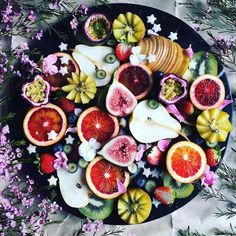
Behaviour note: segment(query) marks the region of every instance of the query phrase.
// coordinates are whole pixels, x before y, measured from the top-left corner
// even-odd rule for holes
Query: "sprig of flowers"
[[[46,225],[53,222],[51,220],[51,216],[55,214],[61,209],[56,202],[52,202],[47,198],[42,199],[40,195],[36,194],[37,190],[34,186],[34,181],[29,176],[23,177],[19,173],[22,167],[22,151],[19,147],[13,148],[11,144],[12,144],[8,137],[10,133],[10,129],[6,122],[11,116],[1,119],[0,132],[0,180],[1,184],[0,195],[0,212],[1,216],[0,223],[0,231],[2,236],[11,234],[12,235],[41,235]]]

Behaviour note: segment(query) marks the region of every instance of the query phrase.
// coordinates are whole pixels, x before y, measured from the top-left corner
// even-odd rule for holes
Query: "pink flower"
[[[55,153],[55,155],[57,158],[54,162],[54,168],[56,169],[63,168],[67,170],[68,168],[68,167],[67,163],[68,159],[65,153],[61,151],[59,151]]]
[[[75,29],[73,30],[77,29],[78,25],[78,22],[76,18],[73,18],[70,22],[71,29]]]
[[[117,187],[119,192],[121,193],[125,193],[127,190],[127,189],[124,183],[122,183],[118,178],[117,180]]]
[[[210,167],[208,164],[203,175],[201,178],[201,185],[204,185],[206,187],[210,187],[216,183],[217,178],[216,174],[212,171],[210,171]]]
[[[52,54],[50,55],[49,55],[45,58],[43,60],[43,65],[44,71],[45,73],[49,73],[51,75],[57,74],[58,72],[58,70],[57,66],[53,65],[57,62],[57,56],[53,54]]]
[[[185,49],[185,51],[186,53],[189,58],[192,59],[194,53],[191,46],[191,43],[187,49]]]
[[[171,139],[165,139],[158,141],[157,145],[161,152],[165,152],[166,151],[168,147],[170,142],[171,142]]]
[[[134,160],[139,161],[142,159],[143,155],[144,152],[151,147],[149,144],[144,144],[146,145],[142,144],[139,144],[137,150],[136,159]]]

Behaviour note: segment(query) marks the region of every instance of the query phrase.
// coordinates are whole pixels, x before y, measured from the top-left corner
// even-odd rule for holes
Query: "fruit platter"
[[[68,39],[63,41],[53,32],[46,32],[42,40],[31,46],[39,49],[38,72],[26,83],[20,84],[18,94],[9,104],[8,110],[17,114],[11,125],[13,138],[26,140],[25,155],[31,160],[24,164],[23,169],[35,182],[41,188],[43,193],[59,202],[64,210],[80,217],[95,220],[100,219],[109,224],[138,224],[157,219],[174,211],[187,203],[200,192],[206,171],[215,171],[223,157],[229,133],[232,128],[231,120],[232,116],[231,97],[226,75],[216,56],[210,51],[210,47],[195,31],[182,21],[162,11],[149,7],[127,4],[111,4],[110,8],[103,6],[91,8],[86,17],[79,25],[76,33],[67,27],[70,18],[58,23],[54,27],[66,33]]]

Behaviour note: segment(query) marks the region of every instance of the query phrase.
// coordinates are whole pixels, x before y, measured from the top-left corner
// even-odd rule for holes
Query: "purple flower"
[[[29,21],[33,22],[36,18],[35,14],[34,16],[34,12],[32,9],[29,13],[28,17]]]
[[[25,54],[24,53],[21,57],[21,61],[23,64],[27,64],[29,61],[29,56]]]
[[[150,145],[149,144],[143,145],[145,144],[139,144],[137,148],[137,150],[136,159],[134,160],[139,161],[142,159],[144,151],[145,152],[149,147],[150,149]]]
[[[7,210],[8,209],[11,207],[11,204],[9,200],[5,198],[2,198],[2,200],[0,199],[1,200],[1,204],[3,207],[3,208]]]
[[[70,22],[71,29],[73,29],[73,30],[77,29],[78,25],[78,22],[76,18],[73,18]]]
[[[206,187],[210,187],[216,183],[217,178],[216,174],[212,171],[210,171],[210,167],[208,164],[203,175],[201,178],[201,185],[204,185]]]
[[[68,159],[65,153],[61,151],[57,152],[56,151],[55,155],[57,158],[54,162],[54,168],[56,169],[63,168],[67,170],[68,168],[68,167],[67,163]]]
[[[37,32],[35,36],[35,37],[37,40],[41,40],[41,39],[43,36],[43,30],[41,30]]]
[[[87,15],[87,14],[89,10],[89,6],[86,4],[82,4],[78,6],[77,11],[79,14],[83,15]]]

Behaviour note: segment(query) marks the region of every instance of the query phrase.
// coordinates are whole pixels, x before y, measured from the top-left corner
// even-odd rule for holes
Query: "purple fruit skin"
[[[183,98],[187,96],[188,90],[187,92],[188,86],[188,82],[184,79],[182,79],[173,74],[168,74],[168,75],[161,79],[160,83],[161,87],[161,90],[158,97],[160,98],[158,99],[168,105],[174,104],[178,102],[183,99]],[[182,95],[181,96],[177,96],[172,100],[170,101],[165,98],[162,94],[163,84],[164,86],[165,81],[169,79],[170,78],[171,78],[180,83],[182,86],[184,90]]]
[[[99,43],[103,41],[109,37],[111,33],[111,22],[105,14],[98,13],[94,13],[88,17],[85,21],[83,28],[83,30],[86,36],[90,41],[95,43]],[[87,30],[91,19],[92,20],[94,18],[98,17],[99,15],[100,19],[102,17],[106,20],[109,26],[109,30],[108,31],[107,36],[102,39],[96,39],[92,38],[88,32],[88,30]]]
[[[43,102],[39,103],[36,103],[30,100],[26,95],[26,90],[27,86],[33,83],[38,79],[41,78],[43,79],[40,75],[36,75],[38,76],[35,76],[34,81],[29,83],[24,84],[22,88],[22,96],[27,100],[34,106],[40,106],[48,103],[49,99],[50,90],[51,88],[50,84],[46,81],[44,80],[45,86],[46,84],[46,89],[45,94],[46,96]]]

